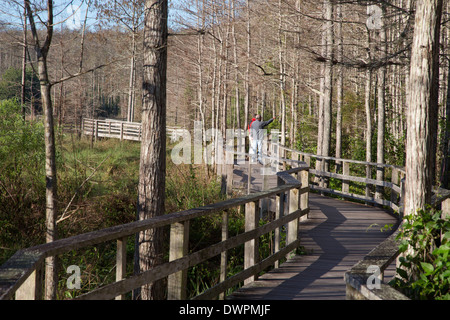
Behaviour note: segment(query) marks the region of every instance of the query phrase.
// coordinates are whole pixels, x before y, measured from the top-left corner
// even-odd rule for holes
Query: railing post
[[[127,237],[122,238],[118,239],[117,242],[116,265],[116,282],[126,278],[126,255]],[[121,300],[125,299],[125,295],[120,295],[115,298],[117,300]]]
[[[280,142],[277,141],[277,172],[281,171],[280,170],[280,161],[281,157],[280,150]]]
[[[395,185],[398,185],[398,170],[397,168],[393,168],[392,170],[391,183]],[[398,198],[398,196],[396,192],[391,187],[391,202],[397,204]]]
[[[36,268],[20,287],[16,290],[15,295],[15,300],[41,300],[43,296],[43,263],[39,263]]]
[[[300,192],[299,188],[294,188],[289,191],[289,214],[293,213],[299,209]],[[296,241],[298,237],[298,220],[300,219],[294,219],[288,223],[288,227],[286,241],[286,245],[288,245]]]
[[[244,269],[254,266],[258,262],[259,252],[259,239],[258,238],[245,242],[244,247]],[[256,229],[258,226],[259,214],[258,201],[253,201],[245,204],[245,232],[247,232]],[[257,279],[257,275],[254,275],[244,280],[244,284],[251,283]]]
[[[222,282],[226,280],[227,272],[227,261],[228,255],[226,250],[221,253],[220,274],[220,282]],[[228,240],[228,229],[229,213],[230,212],[226,211],[222,213],[222,241],[224,241]],[[225,294],[223,291],[219,296],[220,301],[225,299]]]
[[[249,157],[248,165],[248,169],[247,186],[247,194],[250,194],[251,192],[251,166],[252,168],[251,164],[251,160]]]
[[[441,209],[442,213],[441,217],[446,220],[450,218],[450,198],[445,199],[447,200],[442,201],[441,205]]]
[[[95,136],[95,142],[97,142],[98,138],[98,120],[95,120],[94,124]]]
[[[350,175],[350,163],[345,161],[343,163],[343,175],[348,176]],[[342,183],[342,192],[347,193],[349,193],[349,181],[347,180],[343,180]]]
[[[276,195],[276,204],[275,221],[279,220],[284,214],[284,193],[281,193]],[[274,253],[276,253],[280,250],[281,232],[281,227],[279,227],[274,230]],[[275,261],[274,267],[277,268],[279,267],[279,260]]]
[[[184,221],[186,222],[175,223],[171,225],[170,234],[170,243],[169,262],[183,257],[188,254],[189,226],[189,221]],[[187,270],[183,270],[168,276],[168,293],[167,300],[182,300],[186,299],[187,274]]]
[[[368,164],[366,166],[366,177],[367,179],[371,179],[372,177],[372,166]],[[366,184],[365,192],[365,196],[368,198],[372,197],[371,196],[371,186],[370,184]],[[366,201],[366,205],[368,204]]]
[[[302,188],[308,188],[309,186],[309,170],[304,170],[300,172]],[[304,210],[305,209],[309,208],[309,192],[304,192],[306,193],[301,194],[300,203],[300,209]],[[307,219],[308,219],[309,213],[308,214],[308,215],[301,217],[300,221]]]
[[[221,172],[226,176],[226,194],[229,195],[232,193],[233,183],[234,158],[234,139],[228,137],[227,139],[227,143],[225,153],[225,164],[222,166],[225,168],[225,172]]]
[[[376,170],[376,177],[377,181],[383,181],[384,179],[384,171],[385,171],[383,166],[377,165]],[[382,186],[377,185],[375,188],[375,199],[383,199],[384,187]]]
[[[405,177],[401,178],[400,187],[400,196],[401,198],[399,204],[399,213],[400,219],[403,219],[404,215],[404,211],[405,195],[405,190],[406,192],[405,185]]]
[[[304,162],[308,165],[309,168],[311,164],[311,157],[306,155],[303,157]]]

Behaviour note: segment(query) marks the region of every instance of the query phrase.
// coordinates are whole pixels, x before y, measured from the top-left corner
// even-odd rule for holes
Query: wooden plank
[[[289,213],[292,213],[298,210],[299,210],[300,194],[299,189],[294,189],[289,190]],[[289,244],[297,240],[298,236],[298,219],[296,219],[291,221],[288,225],[287,235],[286,239],[286,243]]]
[[[227,240],[210,246],[206,248],[190,254],[179,259],[165,263],[155,267],[148,271],[94,290],[76,298],[79,300],[92,299],[113,299],[116,295],[128,292],[144,284],[161,279],[180,270],[188,268],[220,254],[224,251],[235,247],[256,238],[273,230],[278,227],[287,223],[293,219],[297,219],[302,216],[309,213],[309,209],[305,210],[299,210],[276,221],[271,222],[260,227],[230,238]]]
[[[318,159],[319,161],[323,159],[324,160],[332,160],[342,162],[342,161],[346,161],[350,163],[363,165],[378,166],[386,168],[395,168],[404,173],[405,171],[404,167],[402,167],[394,165],[386,164],[371,162],[355,160],[338,158],[329,156],[325,156],[317,155],[292,149],[284,146],[280,146],[285,150],[298,152],[300,154],[304,156],[311,157]]]
[[[258,262],[259,250],[259,238],[254,238],[244,243],[244,270],[254,266]],[[248,232],[256,229],[258,225],[259,217],[259,209],[258,202],[250,202],[245,205],[245,231]],[[244,283],[249,283],[257,279],[257,275],[253,275],[244,281]]]
[[[231,300],[279,300],[316,299],[320,300],[329,299],[338,300],[346,298],[346,284],[344,280],[344,273],[362,259],[374,248],[392,234],[392,232],[381,232],[380,228],[387,224],[394,224],[398,221],[391,215],[381,209],[320,196],[315,194],[310,194],[310,219],[300,223],[300,242],[308,254],[294,256],[278,268],[266,273],[253,283],[243,287],[227,298]]]
[[[222,282],[226,280],[227,274],[227,265],[228,255],[227,250],[226,250],[221,253],[220,272],[220,282]],[[222,214],[222,241],[224,241],[228,240],[229,236],[228,229],[229,229],[228,225],[229,219],[229,213],[230,212],[226,211]],[[224,292],[219,293],[219,299],[222,300],[226,297],[225,296]]]
[[[386,181],[380,181],[373,179],[368,179],[366,178],[353,176],[349,175],[349,170],[347,174],[339,174],[330,172],[311,169],[310,168],[310,173],[315,175],[327,177],[332,178],[336,178],[345,181],[350,181],[363,183],[370,184],[378,186],[393,188],[393,183]],[[343,163],[346,164],[346,162]]]
[[[276,207],[275,220],[278,220],[283,217],[284,213],[284,199],[285,195],[286,194],[282,193],[276,195]],[[276,253],[280,251],[281,245],[280,240],[281,242],[281,227],[279,227],[275,229],[274,234],[274,252]],[[279,262],[277,259],[274,264],[274,267],[277,268],[279,267]]]
[[[170,238],[169,261],[173,261],[182,258],[188,254],[189,234],[189,221],[185,221],[181,223],[175,223],[171,225],[170,234]],[[187,277],[187,269],[183,269],[168,276],[168,300],[182,300],[186,299]]]
[[[117,244],[116,265],[116,281],[119,281],[125,278],[126,278],[126,255],[127,237],[123,237],[123,238],[117,240]],[[124,300],[126,296],[122,295],[119,295],[114,298],[117,300]]]
[[[71,237],[33,247],[17,253],[13,259],[0,267],[0,298],[5,299],[11,298],[14,293],[18,288],[34,270],[36,263],[43,260],[47,257],[52,256],[91,245],[122,238],[152,228],[162,227],[169,224],[185,221],[198,217],[219,212],[234,207],[240,206],[250,201],[254,201],[286,191],[290,189],[291,185],[284,185],[270,190],[249,195],[239,198],[231,199],[218,203],[198,208],[183,211],[157,217],[150,219],[137,221]],[[33,255],[33,259],[28,263],[22,263],[24,259],[29,259],[29,255]]]
[[[12,299],[17,289],[28,279],[38,266],[42,264],[44,260],[43,252],[37,249],[29,248],[17,252],[5,263],[0,268],[0,300],[5,300]]]
[[[300,245],[300,239],[290,244],[285,247],[278,252],[263,260],[257,264],[227,279],[201,294],[193,298],[193,300],[202,300],[211,299],[216,296],[220,292],[222,292],[231,287],[241,282],[246,279],[253,274],[259,273],[272,265],[277,260],[279,260],[289,252],[290,252]]]
[[[400,210],[399,209],[399,205],[395,204],[388,200],[381,199],[377,199],[373,197],[367,197],[362,195],[351,193],[347,193],[328,188],[324,188],[315,186],[311,186],[311,190],[314,190],[335,195],[341,196],[345,198],[349,198],[350,199],[363,201],[389,207],[393,210],[396,211]]]
[[[18,289],[15,294],[15,300],[38,300],[42,299],[43,295],[42,289],[43,289],[43,267],[41,262],[38,266]]]

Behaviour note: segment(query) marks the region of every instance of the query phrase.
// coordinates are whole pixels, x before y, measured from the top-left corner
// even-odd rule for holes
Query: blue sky
[[[70,5],[67,6],[68,0],[54,0],[55,7],[59,8],[59,11],[62,11],[60,16],[58,17],[58,21],[64,21],[65,26],[71,29],[77,29],[81,28],[86,14],[87,4],[88,0],[73,0]],[[96,15],[91,6],[87,22],[88,26],[94,24],[96,21]],[[170,7],[169,12],[169,26],[171,22],[171,13],[177,12],[180,15],[180,11]],[[179,3],[179,0],[168,0],[173,5]]]
[[[72,29],[80,29],[84,20],[86,12],[88,0],[54,0],[54,11],[55,29],[59,29],[62,23],[66,27]],[[22,24],[21,20],[23,12],[23,8],[21,8],[22,2],[21,0],[0,0],[0,22],[7,22],[11,27],[21,28]],[[181,15],[184,13],[172,7],[177,6],[183,0],[169,0],[169,3],[173,5],[169,10],[169,26],[173,21],[173,14]],[[96,23],[96,14],[91,6],[87,21],[88,28]],[[45,14],[42,20],[46,20]],[[104,2],[109,0],[100,0]],[[15,1],[19,4],[13,4]]]
[[[88,0],[53,0],[55,28],[56,30],[60,29],[62,25],[73,30],[77,30],[81,28],[86,14],[87,4]],[[15,28],[22,29],[23,9],[23,0],[0,0],[0,24],[4,22],[9,26]],[[176,28],[175,21],[177,16],[183,16],[188,17],[179,8],[184,1],[182,0],[169,0],[169,27]],[[88,11],[87,28],[91,27],[97,23],[96,14],[91,6],[89,13]],[[46,15],[44,12],[42,16],[42,21],[46,21]],[[39,0],[33,0],[32,3],[36,2]],[[109,0],[100,0],[104,2]],[[39,22],[37,18],[35,22]]]

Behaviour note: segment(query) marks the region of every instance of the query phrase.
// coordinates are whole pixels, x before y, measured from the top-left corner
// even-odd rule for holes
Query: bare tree
[[[98,2],[96,6],[100,9],[100,13],[105,17],[108,22],[112,19],[125,28],[131,36],[130,53],[130,64],[128,96],[127,121],[134,121],[135,115],[136,87],[136,63],[138,52],[137,43],[138,37],[143,21],[143,16],[144,0],[113,0],[115,1]]]
[[[432,172],[434,158],[431,154],[436,137],[435,132],[432,131],[438,118],[432,115],[437,113],[438,102],[439,44],[440,24],[443,2],[442,0],[429,0],[427,1],[417,1],[416,8],[414,35],[411,56],[410,77],[408,91],[407,137],[406,148],[406,184],[404,208],[406,214],[414,214],[419,209],[424,209],[426,204],[431,204]]]
[[[325,60],[323,70],[323,91],[322,89],[323,98],[322,115],[319,116],[319,121],[322,125],[322,134],[317,138],[321,140],[319,153],[327,157],[330,153],[332,119],[332,101],[333,91],[332,87],[333,73],[333,46],[334,42],[333,21],[333,16],[334,6],[333,1],[328,0],[324,0],[323,5],[325,23],[324,43],[325,46],[324,51]],[[328,165],[326,161],[322,161],[323,170],[326,171]],[[318,147],[319,149],[319,142]]]
[[[387,71],[385,63],[378,69],[377,76],[378,76],[377,83],[378,112],[377,115],[377,163],[385,163],[385,119],[386,97],[385,91],[386,89],[386,73]],[[381,24],[379,34],[379,44],[380,50],[378,59],[383,62],[387,55],[386,23],[385,22],[386,9],[384,3],[381,7],[382,13],[380,20]],[[378,167],[376,176],[379,181],[384,181],[384,167]],[[377,186],[375,197],[378,199],[382,199],[383,187]]]
[[[138,194],[138,206],[137,213],[139,221],[164,214],[166,155],[166,83],[167,61],[167,40],[168,30],[167,26],[168,10],[168,0],[146,0],[145,5],[144,38],[144,61],[142,126],[142,134]],[[163,262],[163,229],[152,229],[140,233],[138,236],[137,267],[141,273]],[[159,281],[154,283],[146,285],[141,288],[141,298],[145,300],[152,299],[162,299],[164,294],[163,283]]]
[[[49,79],[47,61],[53,34],[53,1],[48,0],[46,9],[47,15],[47,20],[45,24],[45,39],[41,41],[39,32],[36,25],[34,17],[37,13],[33,11],[29,0],[25,0],[24,2],[33,37],[33,46],[37,58],[38,70],[38,75],[40,82],[40,87],[42,98],[42,104],[44,112],[45,138],[45,146],[46,164],[45,168],[46,176],[46,241],[51,242],[57,239],[57,230],[56,226],[57,210],[57,185],[56,162],[56,153],[53,114],[51,94],[51,84]],[[45,278],[45,285],[46,289],[45,294],[46,299],[56,299],[56,293],[57,274],[56,265],[56,257],[50,257],[46,259]]]
[[[250,1],[246,0],[246,19],[247,17],[246,26],[247,43],[246,56],[246,63],[244,88],[245,94],[244,117],[244,128],[246,131],[249,124],[250,101],[251,97],[250,89],[251,91],[250,84],[250,61],[252,52],[251,49],[251,27],[252,29],[251,22],[251,14]]]

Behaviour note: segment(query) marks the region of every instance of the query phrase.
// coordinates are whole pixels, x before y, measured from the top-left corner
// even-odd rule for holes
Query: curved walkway
[[[310,193],[310,210],[309,219],[300,223],[299,228],[301,243],[307,253],[306,255],[297,255],[288,260],[279,267],[263,275],[256,281],[240,289],[227,298],[234,300],[242,299],[251,300],[288,300],[307,299],[311,300],[340,299],[346,299],[346,285],[344,279],[344,273],[360,260],[393,232],[396,228],[397,219],[382,209],[321,196]],[[381,231],[382,227],[392,224],[393,228],[389,231]],[[389,270],[385,270],[385,276],[389,276]]]

